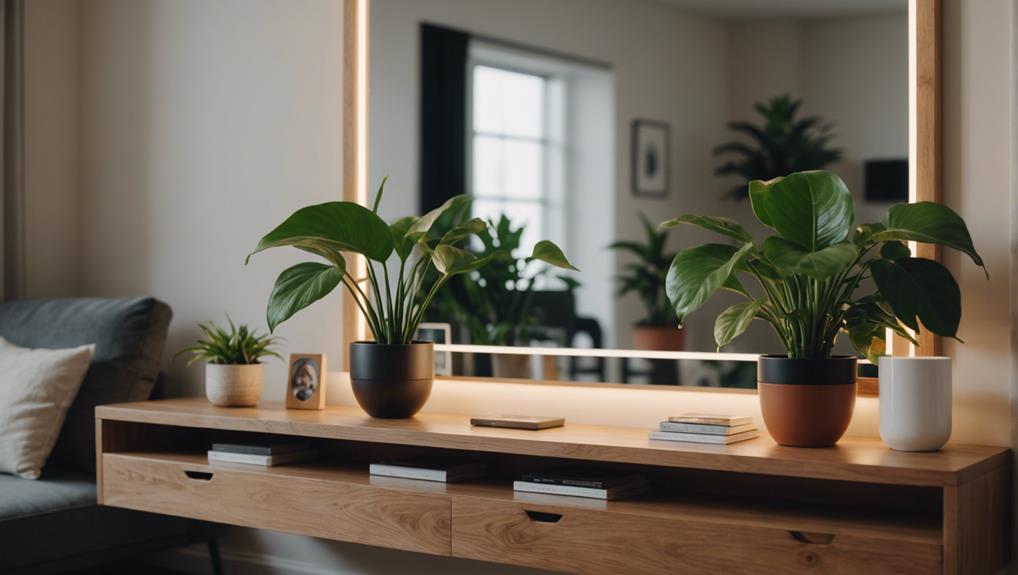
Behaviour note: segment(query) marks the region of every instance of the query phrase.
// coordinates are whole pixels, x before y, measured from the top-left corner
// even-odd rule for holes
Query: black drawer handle
[[[529,510],[525,510],[526,515],[533,521],[545,523],[557,523],[564,515],[555,513],[537,511]]]
[[[187,477],[191,479],[204,481],[208,481],[212,479],[214,473],[208,472],[185,470],[184,472]]]
[[[828,544],[832,542],[835,537],[835,534],[815,533],[808,533],[800,531],[789,531],[790,535],[798,542],[809,544]]]

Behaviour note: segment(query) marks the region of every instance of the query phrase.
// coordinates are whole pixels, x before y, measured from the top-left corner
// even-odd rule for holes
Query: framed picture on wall
[[[665,198],[669,192],[669,124],[656,121],[637,119],[632,123],[631,166],[633,195]]]

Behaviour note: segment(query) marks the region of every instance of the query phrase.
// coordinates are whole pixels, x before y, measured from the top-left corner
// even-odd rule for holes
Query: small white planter
[[[206,364],[205,385],[207,399],[214,405],[232,407],[254,406],[262,395],[264,377],[263,364],[236,364],[232,365],[212,364]]]
[[[901,451],[936,451],[947,443],[952,431],[952,392],[951,359],[946,357],[881,357],[879,361],[879,390],[880,434],[884,442],[893,449]]]

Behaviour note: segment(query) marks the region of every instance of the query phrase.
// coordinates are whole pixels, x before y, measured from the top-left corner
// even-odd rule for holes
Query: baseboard
[[[223,549],[220,553],[225,573],[242,573],[246,575],[364,575],[348,570],[328,569],[316,564],[292,559],[257,553],[248,553]],[[207,547],[203,544],[166,551],[146,558],[146,563],[194,575],[211,575],[211,565]]]

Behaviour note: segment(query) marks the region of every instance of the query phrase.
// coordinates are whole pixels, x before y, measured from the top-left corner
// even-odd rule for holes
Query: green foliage
[[[777,233],[757,243],[732,221],[688,214],[662,224],[663,228],[685,223],[718,232],[737,244],[707,244],[681,250],[674,258],[667,274],[666,290],[672,309],[679,319],[699,309],[715,292],[724,289],[740,294],[747,300],[722,311],[715,324],[715,339],[720,349],[746,330],[754,319],[770,323],[792,358],[829,358],[839,332],[846,331],[856,351],[874,361],[881,352],[887,328],[914,342],[920,329],[956,339],[961,315],[960,290],[950,272],[938,262],[912,256],[904,240],[938,244],[961,251],[986,270],[962,218],[944,205],[926,202],[892,206],[881,223],[854,225],[853,197],[839,177],[826,171],[799,172],[765,182],[753,180],[747,188],[755,216]],[[877,292],[857,298],[855,293],[862,281],[872,278]],[[749,292],[740,277],[754,279],[759,289]]]
[[[197,361],[205,361],[211,364],[258,364],[262,358],[271,357],[282,358],[272,347],[277,344],[278,339],[267,334],[259,335],[256,330],[251,330],[245,325],[235,326],[228,316],[228,329],[221,327],[212,321],[198,326],[204,335],[196,343],[178,352],[175,357],[185,353],[192,353],[192,357],[187,363],[188,367]]]
[[[474,271],[487,263],[487,259],[459,248],[455,244],[483,232],[488,226],[476,219],[448,226],[435,226],[442,221],[459,222],[469,210],[470,197],[457,195],[426,215],[401,217],[387,225],[377,214],[386,180],[382,180],[372,210],[352,202],[330,202],[299,209],[261,239],[252,255],[269,248],[291,246],[323,258],[327,263],[305,262],[289,268],[280,274],[270,295],[267,310],[267,321],[271,331],[298,312],[330,293],[341,283],[349,291],[365,318],[377,342],[388,344],[409,344],[434,297],[451,278]],[[530,257],[559,267],[572,268],[560,249],[550,242],[540,242]],[[363,255],[366,260],[366,277],[354,277],[343,252]],[[393,274],[387,264],[394,256],[395,261]]]
[[[639,216],[643,226],[645,235],[644,241],[616,241],[607,247],[635,256],[636,260],[625,264],[618,278],[619,284],[617,293],[621,297],[631,293],[636,293],[645,308],[646,314],[639,323],[646,325],[674,325],[674,316],[664,288],[669,265],[676,254],[666,252],[668,233],[665,229],[657,230],[641,212]]]
[[[719,145],[714,150],[715,156],[730,156],[729,160],[715,169],[715,174],[723,176],[736,175],[741,177],[742,182],[734,187],[728,194],[733,199],[742,200],[747,197],[746,183],[756,180],[766,181],[786,174],[808,170],[818,170],[841,159],[841,150],[828,146],[834,137],[833,124],[824,122],[818,117],[796,118],[802,101],[786,95],[755,103],[755,111],[763,117],[763,124],[759,126],[748,122],[733,121],[728,123],[729,130],[749,137],[752,144],[741,141],[734,141]]]
[[[482,221],[484,227],[475,234],[480,245],[464,246],[463,249],[485,263],[468,273],[457,277],[435,302],[435,306],[444,319],[451,318],[464,327],[470,335],[471,343],[489,345],[514,345],[540,335],[534,327],[535,319],[531,312],[534,289],[539,279],[551,271],[547,266],[536,267],[531,265],[536,259],[560,268],[575,270],[558,247],[551,242],[543,241],[536,243],[530,257],[520,255],[520,242],[525,229],[524,225],[516,226],[503,214],[498,220]],[[577,284],[573,279],[561,278],[574,288]]]

